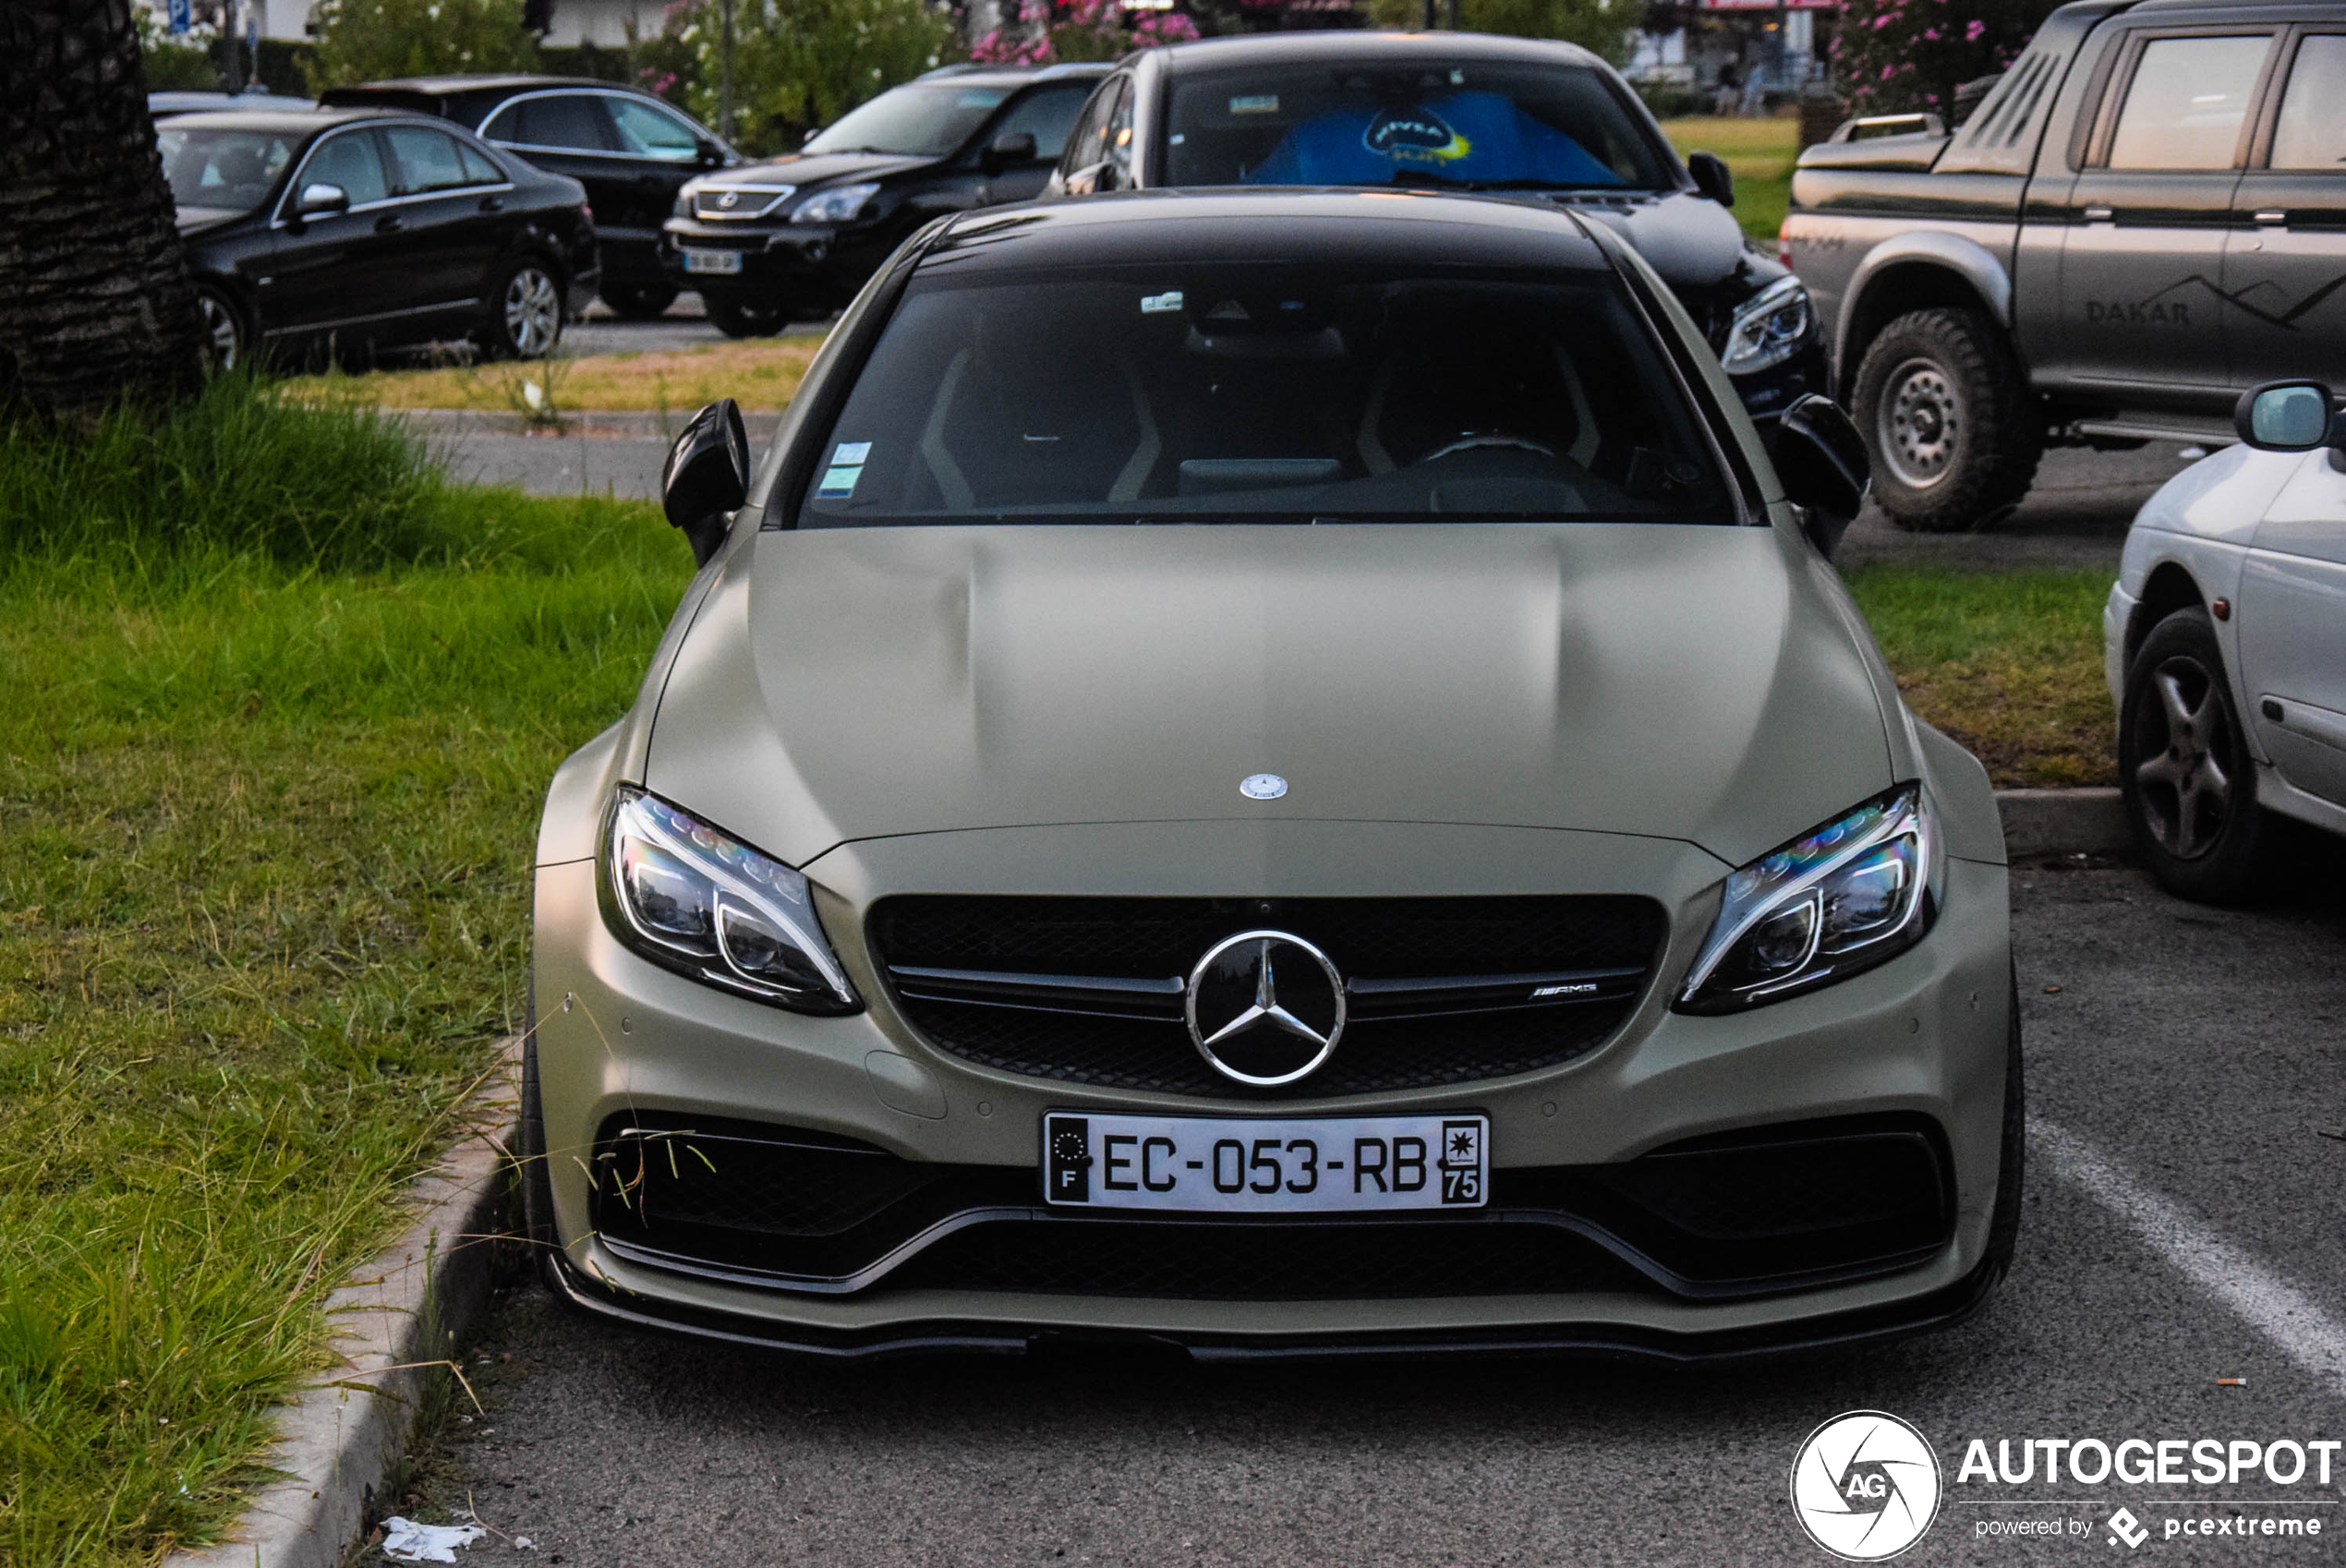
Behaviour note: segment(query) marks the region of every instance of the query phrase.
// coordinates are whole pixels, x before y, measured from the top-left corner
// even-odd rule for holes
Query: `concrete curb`
[[[2114,787],[2084,788],[2005,790],[1995,792],[2002,821],[2008,856],[2017,858],[2062,854],[2112,854],[2131,849],[2132,838],[2119,790]]]
[[[504,1216],[507,1152],[518,1108],[519,1043],[512,1040],[466,1110],[465,1140],[410,1190],[419,1209],[411,1228],[329,1297],[325,1312],[340,1325],[331,1346],[335,1361],[280,1415],[280,1441],[266,1462],[284,1478],[259,1490],[227,1541],[211,1548],[175,1552],[163,1568],[338,1568],[359,1536],[382,1482],[405,1453],[429,1365],[443,1362],[490,1294],[493,1248]]]

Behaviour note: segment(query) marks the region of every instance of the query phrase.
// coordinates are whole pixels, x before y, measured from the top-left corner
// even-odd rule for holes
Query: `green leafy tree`
[[[1855,114],[1928,112],[1950,114],[1960,83],[2006,69],[2015,59],[2058,0],[1846,0],[1832,53],[1834,74],[1843,95]]]
[[[960,54],[952,15],[913,0],[735,0],[732,76],[735,115],[732,139],[746,151],[766,154],[794,150],[810,132],[875,95]],[[659,75],[672,81],[667,91],[708,125],[719,120],[720,9],[716,0],[671,6],[662,39],[688,50],[689,70],[671,63],[676,51],[662,51]]]
[[[1457,0],[1457,27],[1462,30],[1512,36],[1559,40],[1581,45],[1609,61],[1618,62],[1626,56],[1627,32],[1638,25],[1643,10],[1634,0]],[[1370,13],[1373,24],[1386,28],[1417,28],[1424,24],[1424,0],[1372,0]],[[1438,0],[1435,17],[1447,24],[1449,0]]]
[[[302,66],[312,91],[364,81],[441,72],[533,71],[539,67],[538,39],[524,25],[525,0],[321,0],[317,11],[317,46]]]

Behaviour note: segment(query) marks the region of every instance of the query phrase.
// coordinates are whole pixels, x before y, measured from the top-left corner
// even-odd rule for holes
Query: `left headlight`
[[[1683,1012],[1711,1014],[1738,1011],[1848,977],[1898,954],[1920,940],[1934,921],[1943,879],[1939,836],[1918,783],[1898,787],[1735,872],[1727,880],[1723,905],[1675,1005]]]
[[[698,180],[690,180],[680,187],[671,208],[671,217],[688,219],[695,216],[695,197],[699,187]]]
[[[833,1016],[860,1010],[862,1004],[823,933],[804,875],[637,789],[621,790],[609,820],[600,879],[611,929],[635,950],[676,972],[794,1011]]]
[[[842,224],[853,221],[867,200],[881,188],[877,182],[865,182],[840,187],[817,192],[801,203],[792,214],[792,222],[798,223]]]
[[[1786,276],[1769,285],[1735,309],[1721,356],[1722,365],[1731,375],[1749,374],[1781,363],[1796,353],[1813,327],[1814,313],[1807,292],[1797,277]]]

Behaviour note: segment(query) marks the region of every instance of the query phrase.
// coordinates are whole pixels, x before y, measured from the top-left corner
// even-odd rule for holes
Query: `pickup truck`
[[[1779,245],[1830,330],[1833,380],[1868,440],[1878,499],[1895,522],[1920,530],[1988,525],[2024,499],[2047,445],[2137,446],[2153,440],[2230,442],[2232,408],[2244,389],[2285,378],[2311,378],[2346,388],[2346,0],[2078,0],[2053,12],[2019,58],[1953,131],[1929,114],[1851,121],[1801,155]]]

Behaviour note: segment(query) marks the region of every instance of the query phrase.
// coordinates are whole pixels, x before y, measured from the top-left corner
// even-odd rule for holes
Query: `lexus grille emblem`
[[[738,205],[740,199],[740,192],[728,190],[719,198],[717,204],[720,209],[732,209]]]
[[[1287,933],[1256,929],[1229,936],[1209,949],[1191,972],[1186,990],[1186,1018],[1192,1039],[1208,1064],[1231,1080],[1255,1087],[1275,1087],[1300,1080],[1324,1064],[1342,1033],[1347,1017],[1343,980],[1331,961],[1316,947]]]

